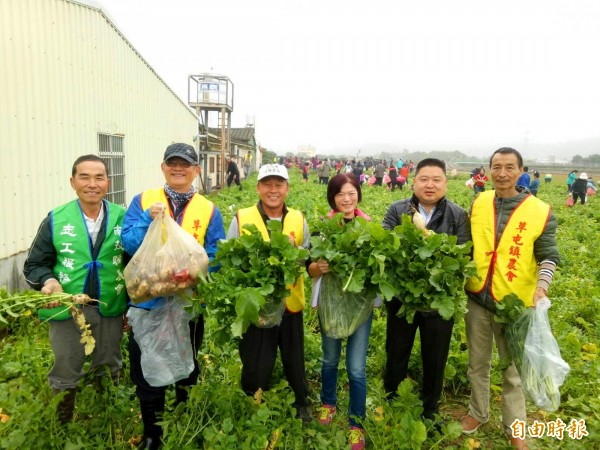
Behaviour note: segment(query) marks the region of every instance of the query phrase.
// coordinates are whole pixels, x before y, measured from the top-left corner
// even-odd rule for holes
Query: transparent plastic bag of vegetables
[[[260,309],[258,313],[258,320],[252,323],[259,328],[271,328],[280,325],[285,309],[285,298],[278,299],[277,297],[267,297],[264,305]]]
[[[167,214],[163,214],[157,216],[151,224],[141,245],[125,269],[124,274],[127,291],[132,301],[137,304],[152,298],[174,295],[197,285],[199,272],[206,276],[208,269],[208,257],[204,248],[198,243],[196,239],[184,230]]]
[[[341,279],[333,273],[329,272],[321,277],[318,304],[318,313],[322,329],[327,336],[338,339],[350,336],[355,332],[357,328],[367,321],[373,309],[374,302],[376,295],[375,291],[371,292],[365,290],[360,293],[355,293],[343,290],[343,283]]]
[[[530,308],[530,321],[524,345],[521,370],[522,385],[526,394],[538,407],[550,412],[556,411],[560,405],[560,394],[559,389],[570,370],[569,365],[562,359],[557,341],[552,334],[548,316],[548,310],[552,304],[548,298],[541,298],[534,308]]]

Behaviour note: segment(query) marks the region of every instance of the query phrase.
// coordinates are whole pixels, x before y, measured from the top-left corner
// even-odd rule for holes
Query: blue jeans
[[[365,323],[360,326],[352,335],[347,338],[346,353],[346,368],[348,373],[350,397],[349,402],[349,420],[350,426],[361,426],[356,420],[366,418],[366,357],[372,321],[372,313]],[[342,339],[330,338],[321,330],[323,353],[321,375],[322,379],[321,402],[325,404],[335,406],[337,401],[337,387],[338,369],[341,352]]]

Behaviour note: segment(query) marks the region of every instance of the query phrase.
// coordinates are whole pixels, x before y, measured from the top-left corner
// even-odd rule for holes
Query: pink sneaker
[[[318,420],[321,425],[328,425],[331,423],[332,419],[336,412],[336,406],[326,405],[328,404],[323,404],[318,410]]]
[[[349,441],[348,441],[351,446],[351,450],[363,450],[365,447],[365,439],[364,435],[365,435],[364,429],[360,428],[361,427],[351,426],[349,436]]]

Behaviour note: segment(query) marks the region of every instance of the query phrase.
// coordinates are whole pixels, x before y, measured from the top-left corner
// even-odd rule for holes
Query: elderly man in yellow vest
[[[123,314],[126,308],[127,300],[123,274],[124,266],[123,262],[124,250],[121,241],[122,222],[125,212],[124,208],[103,199],[109,187],[108,169],[105,162],[96,155],[80,156],[74,163],[70,183],[79,198],[53,209],[41,224],[24,265],[24,272],[27,282],[35,289],[45,294],[64,292],[72,294],[84,293],[99,302],[81,307],[96,342],[91,357],[91,370],[107,366],[116,382],[122,361],[120,343],[123,333]],[[80,332],[67,308],[53,302],[38,311],[40,319],[49,320],[50,343],[54,357],[54,363],[48,375],[49,383],[55,393],[67,392],[58,406],[58,419],[64,423],[72,420],[77,385],[84,374],[83,367],[86,358]]]
[[[123,243],[128,254],[133,255],[141,245],[150,225],[154,219],[165,210],[181,227],[191,235],[205,248],[210,260],[214,258],[218,241],[225,238],[223,222],[219,209],[209,200],[195,192],[193,182],[199,173],[198,156],[193,147],[184,143],[177,143],[167,146],[161,167],[166,182],[164,187],[148,190],[135,196],[127,210],[123,224]],[[159,448],[162,431],[161,427],[157,424],[164,409],[166,386],[153,386],[147,381],[142,367],[141,358],[144,350],[134,338],[139,331],[134,324],[129,340],[130,370],[131,378],[136,387],[136,393],[139,398],[144,428],[144,448],[149,449]],[[176,403],[187,401],[188,388],[196,383],[199,373],[199,366],[196,356],[203,339],[204,327],[202,315],[197,320],[190,322],[190,338],[193,351],[193,369],[187,377],[176,382]],[[134,314],[138,317],[165,307],[166,301],[173,301],[159,297],[132,306],[128,315]]]
[[[270,328],[261,328],[251,325],[240,340],[239,351],[243,365],[241,379],[242,390],[252,396],[259,388],[266,390],[276,360],[278,346],[280,350],[283,366],[289,384],[295,395],[295,405],[298,417],[305,422],[311,422],[311,417],[308,409],[307,388],[305,374],[303,316],[303,310],[305,302],[303,278],[301,276],[291,290],[290,296],[286,300],[286,310],[280,325]],[[260,200],[256,205],[238,211],[229,228],[227,238],[239,237],[243,226],[247,224],[257,225],[265,240],[269,239],[266,223],[269,219],[283,221],[283,233],[288,235],[294,245],[308,248],[310,238],[307,224],[302,212],[288,208],[285,201],[289,191],[288,171],[283,165],[275,164],[261,166],[257,179],[257,190]]]
[[[557,221],[549,206],[525,190],[515,186],[523,169],[523,158],[515,149],[505,147],[495,151],[490,160],[491,177],[495,190],[483,192],[474,200],[471,209],[471,229],[474,247],[473,256],[480,278],[473,278],[465,285],[468,298],[468,312],[465,318],[469,353],[469,364],[468,375],[471,387],[469,414],[462,419],[463,431],[468,434],[472,433],[489,420],[490,373],[493,341],[495,340],[500,359],[507,355],[507,344],[500,325],[493,320],[496,302],[500,302],[506,295],[514,293],[529,306],[534,306],[537,301],[547,295],[559,257],[555,234],[557,226]],[[513,363],[503,372],[502,401],[502,422],[513,446],[520,449],[527,448],[524,436],[514,435],[512,426],[517,421],[526,422],[525,400],[518,371]]]

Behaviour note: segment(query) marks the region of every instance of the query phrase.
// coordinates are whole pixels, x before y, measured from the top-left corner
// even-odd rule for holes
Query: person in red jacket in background
[[[478,173],[475,174],[473,178],[474,184],[474,194],[476,195],[480,192],[486,191],[485,190],[485,185],[489,180],[488,176],[485,173],[485,169],[481,168]]]

